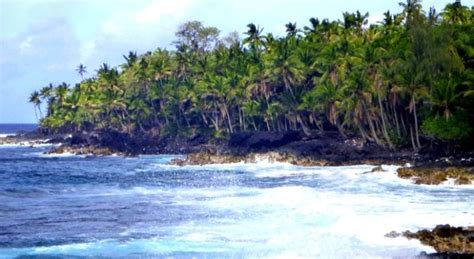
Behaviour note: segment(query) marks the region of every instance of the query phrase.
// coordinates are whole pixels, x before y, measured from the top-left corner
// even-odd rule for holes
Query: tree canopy
[[[287,34],[282,37],[264,33],[264,29],[252,23],[248,24],[244,39],[240,40],[236,34],[221,38],[219,30],[196,21],[186,22],[177,30],[176,50],[159,49],[139,55],[133,51],[124,56],[125,63],[116,68],[104,63],[95,74],[71,87],[65,83],[55,86],[49,85],[33,93],[30,100],[39,111],[41,100],[48,104],[45,116],[41,120],[42,127],[52,131],[75,131],[107,128],[130,133],[159,134],[163,136],[206,134],[221,137],[240,131],[337,130],[343,135],[356,136],[392,149],[403,146],[410,146],[415,150],[421,149],[421,142],[429,140],[458,141],[471,137],[474,124],[474,8],[465,7],[458,1],[447,5],[439,15],[434,9],[425,14],[419,0],[409,0],[401,4],[404,12],[394,15],[387,11],[380,23],[368,25],[368,12],[345,12],[341,20],[333,21],[311,18],[309,25],[302,28],[291,22],[285,25]],[[82,80],[87,68],[81,64],[76,68]]]

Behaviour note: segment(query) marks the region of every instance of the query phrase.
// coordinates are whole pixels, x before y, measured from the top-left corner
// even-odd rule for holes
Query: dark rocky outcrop
[[[257,160],[265,160],[290,163],[295,165],[310,166],[366,164],[402,164],[408,162],[412,156],[408,153],[399,152],[395,153],[384,149],[374,144],[365,142],[357,138],[342,138],[338,132],[316,132],[309,135],[294,131],[286,132],[262,132],[254,133],[246,132],[233,134],[227,142],[209,146],[202,145],[192,150],[185,161],[173,161],[173,163],[182,165],[189,164],[198,164],[244,162],[253,162]]]
[[[373,172],[385,172],[386,170],[385,171],[381,165],[379,165],[375,167],[370,171]]]
[[[429,254],[425,252],[423,252],[416,258],[424,259],[424,258],[443,259],[470,259],[474,258],[474,254],[472,253],[431,253]]]
[[[104,147],[89,146],[75,147],[61,145],[61,146],[54,147],[50,149],[47,153],[48,154],[58,154],[69,153],[77,155],[86,155],[101,156],[120,155],[124,155],[120,153],[118,153],[108,148]]]
[[[178,137],[163,137],[146,134],[132,134],[110,130],[100,130],[100,131],[76,133],[64,138],[60,141],[63,145],[59,148],[53,148],[50,153],[70,152],[77,153],[84,153],[79,150],[90,150],[92,154],[96,154],[95,150],[103,150],[107,149],[112,153],[121,154],[129,156],[133,156],[141,154],[185,154],[202,150],[206,150],[210,149],[215,150],[215,147],[210,148],[206,148],[209,138],[199,135],[188,138]]]
[[[171,164],[183,166],[186,165],[197,165],[212,164],[235,163],[241,162],[250,163],[254,163],[260,161],[278,162],[287,163],[300,166],[322,166],[331,165],[328,161],[323,159],[319,160],[313,159],[307,157],[303,157],[297,156],[293,154],[287,153],[272,152],[260,153],[251,153],[244,155],[240,155],[218,154],[211,152],[200,152],[188,154],[187,158],[183,160],[181,159],[176,159],[170,162]]]
[[[359,138],[344,138],[337,132],[332,131],[304,133],[292,131],[280,132],[237,133],[232,135],[227,143],[211,155],[224,156],[230,155],[239,156],[246,156],[252,153],[256,153],[265,154],[271,152],[275,152],[291,161],[285,161],[295,164],[301,163],[292,160],[307,160],[300,164],[313,164],[309,161],[317,161],[316,164],[321,164],[321,161],[327,161],[323,164],[330,165],[357,164],[363,163],[376,164],[386,163],[397,164],[401,164],[411,161],[412,154],[407,152],[394,152],[383,148],[373,143],[369,143]]]
[[[413,179],[415,184],[421,184],[436,185],[442,183],[450,178],[455,180],[455,184],[470,184],[474,182],[474,167],[430,167],[416,166],[418,167],[399,168],[397,171],[398,176],[405,179]]]
[[[189,154],[188,158],[184,161],[174,161],[174,163],[183,165],[188,164],[227,163],[242,161],[255,161],[255,159],[268,159],[272,161],[285,162],[297,165],[337,165],[370,164],[376,165],[385,164],[397,164],[402,165],[408,162],[423,167],[437,165],[441,167],[450,166],[474,166],[473,154],[462,153],[467,158],[453,157],[445,159],[439,159],[428,154],[415,154],[410,150],[388,150],[374,143],[368,142],[356,137],[342,137],[337,131],[318,131],[306,133],[297,131],[275,132],[241,132],[230,135],[228,140],[214,138],[204,134],[197,134],[187,137],[162,137],[158,134],[148,133],[128,133],[107,129],[97,131],[76,133],[71,135],[48,135],[49,143],[63,143],[63,147],[54,149],[50,152],[64,152],[69,147],[74,150],[90,150],[95,153],[94,149],[99,150],[108,149],[111,153],[115,153],[132,156],[140,154]],[[460,177],[458,183],[466,182],[472,178]],[[401,173],[400,177],[412,177],[405,173]]]
[[[438,225],[432,230],[422,230],[415,232],[406,231],[402,235],[410,239],[414,238],[419,240],[423,244],[428,245],[434,248],[440,256],[470,256],[474,255],[474,226],[464,228],[462,227],[453,227],[449,225]]]
[[[234,152],[242,151],[246,152],[265,151],[272,149],[276,149],[293,142],[299,141],[303,139],[304,135],[303,133],[296,131],[289,131],[285,132],[243,132],[232,134],[228,142],[228,146],[232,148]]]

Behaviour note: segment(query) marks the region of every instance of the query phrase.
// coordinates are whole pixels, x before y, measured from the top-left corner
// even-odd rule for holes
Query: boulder
[[[406,231],[402,234],[409,239],[414,238],[420,240],[420,242],[426,245],[432,246],[438,253],[447,253],[470,254],[474,253],[474,226],[465,228],[461,227],[453,227],[449,225],[438,225],[432,230],[422,230],[415,232]]]
[[[407,168],[399,168],[397,171],[397,175],[402,178],[409,179],[413,179],[415,184],[420,184],[437,185],[442,183],[450,178],[455,180],[455,184],[471,184],[474,180],[474,167],[409,167]]]
[[[373,172],[386,172],[386,169],[385,171],[381,165],[379,165],[375,167],[370,171]]]

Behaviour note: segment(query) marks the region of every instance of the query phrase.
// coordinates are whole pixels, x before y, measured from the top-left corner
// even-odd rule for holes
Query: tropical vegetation
[[[344,12],[341,20],[334,21],[311,18],[309,25],[301,28],[294,23],[286,24],[286,35],[279,37],[269,33],[253,23],[248,24],[244,39],[240,40],[237,32],[221,38],[219,30],[196,21],[184,23],[176,33],[175,50],[158,49],[139,55],[132,51],[124,56],[125,62],[116,68],[104,63],[90,78],[83,64],[76,67],[81,81],[72,87],[68,84],[50,85],[32,93],[30,101],[41,116],[41,102],[48,105],[41,120],[42,127],[51,131],[88,131],[100,129],[109,129],[132,134],[149,134],[158,136],[188,136],[207,133],[219,139],[241,131],[277,131],[298,130],[307,133],[317,130],[338,130],[342,136],[356,136],[391,149],[408,146],[418,151],[424,142],[435,141],[459,142],[472,137],[474,122],[474,8],[461,5],[460,1],[450,4],[440,13],[432,8],[426,14],[419,0],[409,0],[400,4],[404,10],[400,14],[384,13],[384,19],[376,24],[368,24],[368,13]]]

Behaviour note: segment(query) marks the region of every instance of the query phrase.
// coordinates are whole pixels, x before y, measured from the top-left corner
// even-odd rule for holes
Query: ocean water
[[[50,258],[113,257],[132,258],[176,257],[180,258],[275,257],[291,258],[300,257],[339,258],[398,258],[414,257],[423,251],[434,252],[432,248],[422,245],[416,240],[383,237],[390,232],[431,228],[438,224],[449,224],[461,226],[474,225],[474,188],[470,186],[459,187],[448,184],[437,186],[414,185],[411,181],[397,178],[395,174],[396,166],[383,166],[388,172],[366,173],[373,168],[367,165],[336,167],[299,167],[286,164],[263,161],[253,164],[234,164],[181,167],[166,165],[175,156],[97,157],[41,154],[49,147],[0,146],[0,258],[33,257]]]
[[[38,124],[1,124],[0,122],[0,137],[4,137],[10,135],[14,135],[19,132],[26,132],[33,131],[37,129],[38,129]]]

